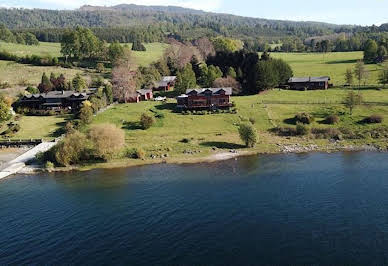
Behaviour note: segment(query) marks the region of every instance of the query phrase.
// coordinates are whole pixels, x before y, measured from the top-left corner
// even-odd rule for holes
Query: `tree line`
[[[34,34],[30,32],[18,32],[14,33],[9,30],[5,25],[1,24],[0,25],[0,41],[2,41],[10,43],[15,43],[27,45],[39,45],[39,42]]]

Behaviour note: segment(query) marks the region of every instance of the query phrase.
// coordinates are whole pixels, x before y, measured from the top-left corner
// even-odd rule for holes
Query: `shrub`
[[[325,122],[327,124],[334,125],[332,124],[337,124],[340,120],[339,116],[335,115],[330,115],[326,117]]]
[[[303,123],[297,123],[296,126],[296,134],[300,136],[308,135],[310,131],[308,127],[309,126],[307,126]]]
[[[137,159],[142,159],[142,160],[144,159],[146,154],[145,153],[143,149],[139,148],[131,148],[126,151],[126,156],[130,158]]]
[[[250,119],[249,117],[249,121],[251,124],[255,124],[256,123],[256,119],[252,117]]]
[[[364,122],[369,124],[378,123],[382,123],[383,121],[383,117],[380,115],[372,115],[364,119]]]
[[[258,137],[256,131],[256,129],[251,125],[253,124],[243,123],[245,124],[240,124],[239,129],[239,133],[241,140],[245,143],[246,147],[254,147],[257,141]]]
[[[145,113],[144,112],[141,116],[140,120],[140,124],[142,129],[145,130],[149,129],[155,122],[154,118],[151,116]]]
[[[141,159],[141,160],[145,159],[146,154],[145,153],[143,149],[139,148],[137,148],[135,152],[136,159]]]
[[[186,138],[184,138],[179,142],[186,143],[190,143],[190,139]]]
[[[49,161],[48,160],[45,164],[45,169],[50,170],[54,169],[54,167],[55,167],[53,162]]]
[[[71,134],[66,135],[56,146],[55,153],[55,158],[57,163],[63,166],[67,166],[78,163],[82,160],[86,150],[87,146],[87,140],[85,135],[77,131],[76,131]]]
[[[296,130],[296,128],[292,127],[278,127],[272,130],[272,131],[276,132],[279,136],[295,136],[297,135]]]
[[[109,160],[113,158],[116,153],[118,153],[123,146],[125,142],[125,135],[123,130],[118,128],[114,125],[110,124],[101,124],[92,127],[89,132],[89,137],[94,146],[94,153],[97,157],[105,160]]]
[[[299,123],[297,122],[304,124],[312,124],[310,123],[314,122],[314,117],[311,115],[307,113],[298,113],[297,115],[296,113],[295,119],[294,117],[296,123]]]
[[[89,124],[92,122],[93,116],[93,110],[89,101],[85,101],[83,104],[82,108],[80,110],[79,117],[83,124]]]
[[[312,130],[311,128],[311,133],[314,134],[315,138],[334,139],[341,139],[342,137],[341,131],[337,130],[339,129],[331,128],[313,128]]]

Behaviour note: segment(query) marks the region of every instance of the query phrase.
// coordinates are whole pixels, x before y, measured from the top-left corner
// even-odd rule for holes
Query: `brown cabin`
[[[153,90],[156,91],[169,91],[175,86],[176,76],[163,76],[161,80],[162,81],[157,82],[154,87]]]
[[[325,90],[329,88],[329,84],[330,78],[331,77],[325,76],[321,77],[293,77],[289,79],[288,84],[291,90]]]
[[[153,98],[153,93],[151,89],[141,89],[136,91],[136,95],[127,99],[127,102],[138,103],[136,102],[152,100]]]
[[[201,89],[188,89],[185,94],[177,97],[177,108],[185,110],[204,109],[213,109],[228,108],[232,106],[231,99],[232,92],[232,88],[203,88]]]
[[[25,107],[37,110],[50,110],[73,109],[77,109],[81,107],[82,102],[89,98],[89,93],[80,93],[73,91],[51,91],[47,93],[35,94],[31,94],[23,96],[18,102],[18,106]]]

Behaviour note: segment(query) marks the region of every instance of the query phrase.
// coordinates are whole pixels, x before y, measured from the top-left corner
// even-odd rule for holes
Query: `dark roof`
[[[330,79],[331,78],[327,76],[323,76],[321,77],[294,77],[290,78],[288,82],[291,83],[298,83],[315,82],[328,82]]]
[[[232,88],[203,88],[199,89],[190,89],[186,90],[186,94],[191,94],[194,92],[195,92],[200,95],[205,95],[207,91],[211,93],[212,95],[216,95],[221,94],[221,91],[224,91],[225,93],[225,95],[232,95]]]
[[[88,97],[87,93],[80,93],[73,91],[51,91],[47,93],[35,94],[31,94],[23,96],[28,99],[37,99],[43,97],[41,98],[48,99],[59,99],[72,97],[73,98],[88,98]]]

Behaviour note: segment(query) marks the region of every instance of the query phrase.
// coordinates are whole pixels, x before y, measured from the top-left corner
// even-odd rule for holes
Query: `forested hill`
[[[171,6],[152,6],[124,5],[109,7],[84,6],[77,10],[54,10],[32,9],[0,9],[0,23],[14,30],[27,29],[60,28],[79,26],[94,28],[131,27],[146,27],[150,25],[179,38],[186,39],[195,38],[206,35],[210,36],[221,35],[243,39],[260,37],[277,39],[288,36],[293,36],[304,38],[311,36],[332,34],[338,32],[348,32],[363,31],[362,27],[337,25],[317,22],[295,22],[243,17],[225,14],[219,14]]]

